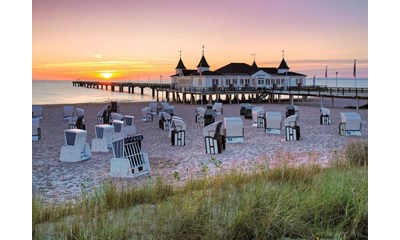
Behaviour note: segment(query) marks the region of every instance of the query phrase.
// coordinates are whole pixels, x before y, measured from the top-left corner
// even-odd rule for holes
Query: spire
[[[185,65],[184,65],[182,60],[181,57],[181,49],[180,51],[180,58],[178,64],[175,69],[186,69]]]
[[[258,67],[255,61],[255,55],[257,54],[254,53],[250,55],[254,56],[253,57],[253,62],[252,67],[254,68],[258,68]]]
[[[204,68],[208,68],[210,67],[207,62],[204,56],[204,46],[202,46],[202,57],[197,67],[199,68],[200,67]]]
[[[289,69],[289,68],[284,58],[284,50],[282,50],[282,60],[278,68],[278,74],[285,73],[287,74]]]

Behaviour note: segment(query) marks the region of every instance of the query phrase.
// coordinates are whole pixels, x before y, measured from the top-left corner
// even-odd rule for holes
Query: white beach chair
[[[96,116],[97,118],[97,124],[108,124],[109,122],[108,110],[109,106],[107,105],[106,105],[102,107],[100,111],[98,111]]]
[[[222,115],[223,113],[223,106],[222,108],[223,104],[221,103],[214,103],[213,105],[213,109],[216,113],[218,115]]]
[[[161,112],[166,112],[170,114],[171,116],[175,115],[175,106],[169,105],[166,106],[161,109]]]
[[[159,128],[163,130],[169,130],[169,128],[168,128],[172,117],[169,113],[165,112],[160,112],[160,117],[161,115],[159,122]]]
[[[64,120],[68,120],[73,117],[75,116],[75,114],[74,107],[72,106],[64,106],[63,109],[63,114]]]
[[[246,111],[246,106],[251,105],[248,103],[241,103],[240,106],[240,115],[245,115]]]
[[[142,116],[141,120],[146,122],[153,121],[153,115],[151,111],[151,108],[149,107],[144,107],[143,109],[142,107],[141,114],[142,112]]]
[[[151,114],[154,115],[158,114],[159,108],[159,104],[156,102],[151,102],[150,101],[149,106],[151,110]]]
[[[61,162],[77,162],[89,159],[91,156],[91,152],[90,147],[88,143],[86,143],[87,134],[87,130],[75,129],[65,129],[64,132],[65,145],[61,147],[60,158]]]
[[[109,150],[112,146],[112,141],[115,131],[115,130],[113,125],[105,124],[101,124],[99,125],[95,125],[95,132],[96,138],[92,139],[92,152],[108,152]]]
[[[224,133],[226,140],[227,143],[243,143],[244,141],[244,134],[243,121],[241,117],[225,117],[224,120]]]
[[[204,116],[206,109],[201,107],[196,107],[196,109],[195,122],[200,123],[204,126]]]
[[[288,117],[292,115],[296,115],[298,120],[299,118],[299,110],[298,106],[294,105],[287,105],[286,108],[286,117]]]
[[[266,112],[265,115],[265,131],[266,133],[277,134],[281,134],[282,122],[282,114],[279,112]]]
[[[323,125],[329,125],[330,123],[330,110],[326,108],[321,107],[320,112],[321,113],[320,116],[320,124]]]
[[[136,126],[134,122],[134,116],[130,115],[125,115],[123,119],[124,123],[123,129],[122,130],[124,133],[126,137],[135,135],[137,134],[137,130]]]
[[[171,141],[172,145],[184,146],[185,145],[185,141],[186,125],[181,119],[173,119],[171,125],[170,129],[172,129],[171,134]]]
[[[206,153],[211,154],[218,154],[222,153],[225,148],[225,136],[221,134],[222,122],[223,121],[219,121],[208,125],[207,126],[203,128],[203,133],[205,144]]]
[[[207,107],[204,113],[203,120],[203,126],[206,126],[215,122],[216,112],[213,110],[212,105],[208,104],[210,105],[205,106]]]
[[[257,127],[259,128],[264,127],[265,111],[264,107],[257,106],[259,107],[254,107],[252,110],[252,125],[253,127]]]
[[[124,121],[118,120],[113,120],[112,125],[113,125],[115,130],[114,139],[119,138],[123,138],[131,136],[136,135],[136,130],[137,132],[136,125],[134,124],[130,126],[126,126],[124,123]]]
[[[113,177],[135,177],[146,174],[150,174],[150,165],[147,154],[141,151],[141,142],[144,136],[140,135],[131,137],[115,139],[112,144],[113,157],[111,160],[110,175]]]
[[[252,109],[256,106],[252,105],[250,105],[250,104],[246,106],[245,109],[245,117],[243,118],[248,119],[252,119]]]
[[[42,118],[43,116],[43,110],[42,106],[36,105],[32,105],[32,117],[37,118]]]
[[[70,118],[69,119],[68,121],[69,125],[69,129],[73,129],[75,128],[85,130],[84,117],[85,112],[84,109],[80,108],[75,108],[75,111],[76,115]]]
[[[111,123],[115,120],[123,121],[124,119],[124,115],[121,114],[116,112],[111,112],[110,115],[110,121]]]
[[[35,117],[33,118],[32,119],[32,141],[37,141],[41,139],[41,133],[40,122],[40,118],[36,117]]]
[[[181,118],[177,116],[172,116],[170,121],[168,123],[167,121],[168,127],[167,126],[168,132],[168,138],[171,138],[172,131],[174,130],[172,126],[173,126],[175,120],[178,120],[183,121],[182,118]]]
[[[361,136],[362,134],[361,129],[362,131],[361,117],[358,113],[354,112],[341,112],[341,121],[339,125],[339,134],[345,136]]]
[[[296,115],[291,115],[284,120],[285,131],[286,135],[286,141],[294,141],[299,140],[300,136],[300,128],[301,127],[297,126],[297,115],[295,114]]]

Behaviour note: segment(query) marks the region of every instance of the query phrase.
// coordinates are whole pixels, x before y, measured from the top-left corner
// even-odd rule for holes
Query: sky
[[[263,0],[214,0],[190,1],[186,0],[152,1],[118,0],[111,1],[107,0],[32,0],[32,80],[90,80],[111,79],[142,80],[155,79],[170,80],[170,75],[174,74],[181,52],[183,62],[188,69],[195,69],[200,60],[203,46],[206,58],[213,71],[232,62],[241,62],[252,64],[254,57],[259,67],[278,67],[284,50],[285,60],[292,71],[323,78],[328,66],[328,77],[334,78],[337,71],[339,78],[352,78],[354,59],[357,59],[357,78],[368,78],[368,2],[364,0],[337,0],[333,1],[311,0],[298,1],[294,0],[279,1]]]

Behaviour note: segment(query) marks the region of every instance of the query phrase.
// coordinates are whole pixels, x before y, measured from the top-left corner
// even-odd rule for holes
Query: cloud
[[[102,54],[94,54],[94,58],[99,59],[103,59],[104,58]]]

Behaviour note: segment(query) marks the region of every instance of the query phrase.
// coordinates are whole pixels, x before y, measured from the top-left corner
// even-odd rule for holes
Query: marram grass
[[[38,199],[33,199],[33,214],[32,219],[34,239],[368,239],[368,178],[367,161],[358,161],[352,162],[344,167],[340,164],[327,168],[322,168],[315,165],[298,167],[283,166],[269,169],[264,164],[259,171],[245,173],[234,170],[228,173],[189,181],[183,186],[167,185],[160,178],[154,183],[141,188],[117,187],[113,183],[108,183],[91,195],[83,195],[82,199],[75,205],[70,204],[51,206],[43,204]],[[344,155],[343,162],[352,161]]]

